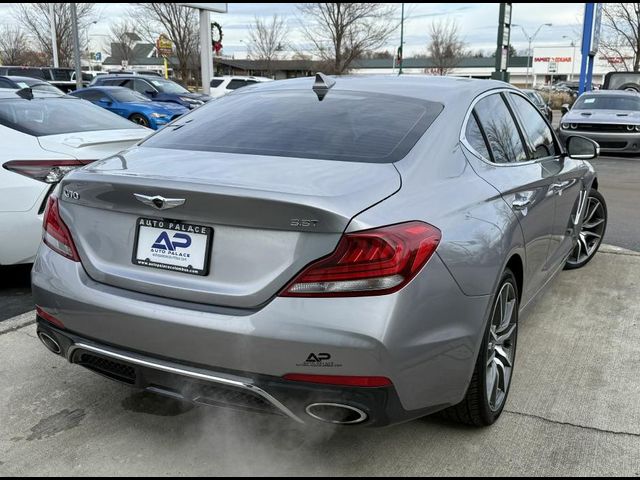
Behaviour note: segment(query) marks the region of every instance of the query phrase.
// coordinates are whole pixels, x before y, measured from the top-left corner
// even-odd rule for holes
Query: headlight
[[[632,131],[634,130],[634,126],[632,125],[627,125],[626,127],[627,131]]]
[[[181,100],[187,103],[200,105],[204,103],[203,102],[199,100],[187,97],[179,97],[180,99]]]
[[[568,123],[562,123],[561,126],[562,129],[569,129],[569,127],[570,127]]]
[[[577,130],[578,126],[576,123],[571,123],[570,126],[570,128],[575,130],[576,128]]]
[[[168,115],[160,113],[158,113],[154,112],[153,114],[152,112],[150,116],[154,118],[167,118],[168,116]]]
[[[636,125],[635,128],[636,131],[639,132],[640,132],[640,125]]]

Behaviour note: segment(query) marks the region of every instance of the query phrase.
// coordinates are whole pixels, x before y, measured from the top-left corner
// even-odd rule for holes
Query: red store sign
[[[546,63],[550,62],[563,63],[571,63],[572,61],[572,57],[535,57],[533,62]]]

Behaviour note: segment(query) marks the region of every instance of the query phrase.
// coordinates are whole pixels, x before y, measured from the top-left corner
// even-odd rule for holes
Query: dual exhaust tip
[[[326,403],[322,402],[309,404],[305,409],[306,413],[313,418],[326,423],[342,425],[352,425],[364,422],[369,417],[366,413],[360,409],[352,406],[335,403]],[[39,331],[37,334],[40,340],[48,350],[57,355],[62,354],[62,348],[56,339],[52,336],[43,331]]]
[[[50,335],[43,331],[39,331],[37,334],[39,338],[46,348],[54,354],[59,355],[62,353],[62,349],[60,345],[56,339]]]
[[[312,403],[305,408],[306,413],[313,418],[326,423],[344,425],[355,425],[363,422],[369,417],[366,413],[358,408],[348,405],[333,403]]]

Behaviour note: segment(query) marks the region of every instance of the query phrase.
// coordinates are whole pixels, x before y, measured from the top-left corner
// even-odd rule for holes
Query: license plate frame
[[[132,263],[139,266],[199,276],[208,276],[210,269],[210,264],[211,254],[214,232],[213,228],[209,226],[172,219],[162,218],[138,217],[136,223],[134,242],[132,252]],[[204,261],[202,268],[195,268],[191,266],[185,267],[168,263],[164,263],[152,260],[148,258],[140,259],[138,252],[140,244],[140,232],[142,227],[146,227],[154,229],[182,233],[202,235],[206,236],[205,242]]]

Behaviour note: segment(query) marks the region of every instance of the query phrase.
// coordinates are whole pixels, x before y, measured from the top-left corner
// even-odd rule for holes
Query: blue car
[[[72,92],[71,95],[84,99],[143,126],[155,129],[160,128],[190,110],[186,107],[174,103],[156,102],[139,93],[124,87],[89,87]]]
[[[156,76],[136,74],[97,75],[90,85],[91,87],[114,86],[121,86],[139,92],[154,101],[161,102],[177,103],[190,109],[197,108],[212,99],[209,95],[191,92],[176,82]]]

